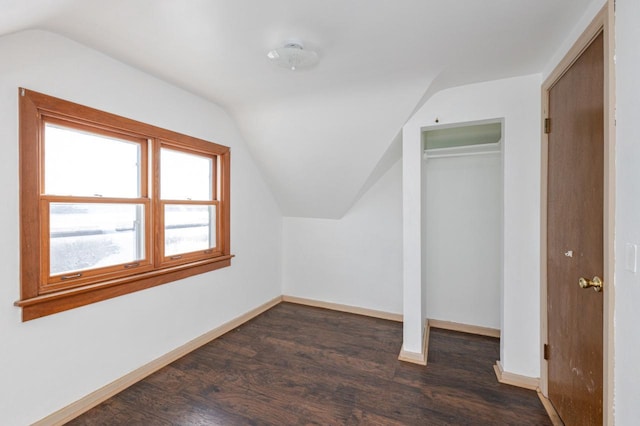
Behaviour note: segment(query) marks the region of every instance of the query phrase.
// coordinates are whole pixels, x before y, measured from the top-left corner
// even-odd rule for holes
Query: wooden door
[[[580,276],[591,281],[595,276],[603,278],[603,210],[604,152],[604,63],[603,36],[601,32],[561,78],[549,90],[549,105],[547,238],[548,378],[549,398],[566,425],[602,425],[603,375],[603,293],[590,288],[581,288],[578,283]]]

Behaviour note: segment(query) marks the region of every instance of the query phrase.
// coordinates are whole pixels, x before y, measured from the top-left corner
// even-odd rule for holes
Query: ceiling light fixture
[[[304,50],[304,47],[302,43],[298,41],[290,41],[285,43],[283,47],[269,51],[267,55],[271,62],[283,67],[288,68],[293,71],[303,68],[308,68],[316,64],[318,60],[318,56],[316,52],[311,50]]]

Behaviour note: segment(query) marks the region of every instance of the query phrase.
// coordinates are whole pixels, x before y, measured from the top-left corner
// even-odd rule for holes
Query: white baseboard
[[[87,411],[174,361],[230,331],[278,304],[282,301],[282,297],[278,296],[270,301],[190,341],[183,345],[91,393],[71,404],[34,423],[33,426],[45,426],[62,425]]]
[[[361,315],[388,320],[399,322],[403,322],[403,318],[402,314],[398,314],[382,311],[329,302],[321,301],[312,299],[302,298],[294,296],[282,295],[282,301],[287,302],[309,306],[322,308],[337,311]]]
[[[540,383],[540,379],[532,377],[515,374],[513,373],[505,372],[500,361],[497,361],[495,365],[494,364],[494,369],[498,382],[510,385],[528,389],[533,390],[538,390]]]
[[[428,320],[425,324],[425,329],[423,335],[422,348],[422,352],[418,353],[404,350],[404,344],[398,357],[398,360],[417,364],[427,366],[428,352],[429,331]]]

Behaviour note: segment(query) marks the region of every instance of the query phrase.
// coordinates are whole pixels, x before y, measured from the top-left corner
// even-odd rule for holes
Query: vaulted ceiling
[[[592,0],[185,0],[0,0],[0,35],[35,27],[61,34],[225,107],[237,122],[255,158],[270,185],[284,215],[339,218],[349,209],[408,118],[428,93],[451,86],[540,72]],[[265,54],[290,39],[298,39],[319,54],[320,62],[311,69],[292,71],[272,65]]]

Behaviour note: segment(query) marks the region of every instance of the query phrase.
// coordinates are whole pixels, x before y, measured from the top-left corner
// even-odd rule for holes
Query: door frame
[[[607,0],[607,2],[556,67],[542,84],[541,205],[541,247],[540,268],[541,289],[540,300],[541,312],[540,349],[541,371],[540,390],[543,396],[548,398],[548,363],[544,358],[544,344],[548,343],[547,292],[547,230],[548,136],[544,131],[544,119],[548,118],[549,92],[552,87],[564,74],[601,31],[604,37],[604,144],[603,257],[605,287],[603,305],[603,425],[613,425],[613,373],[614,351],[613,341],[614,333],[613,325],[614,303],[614,232],[615,170],[615,124],[614,37],[614,0]]]

